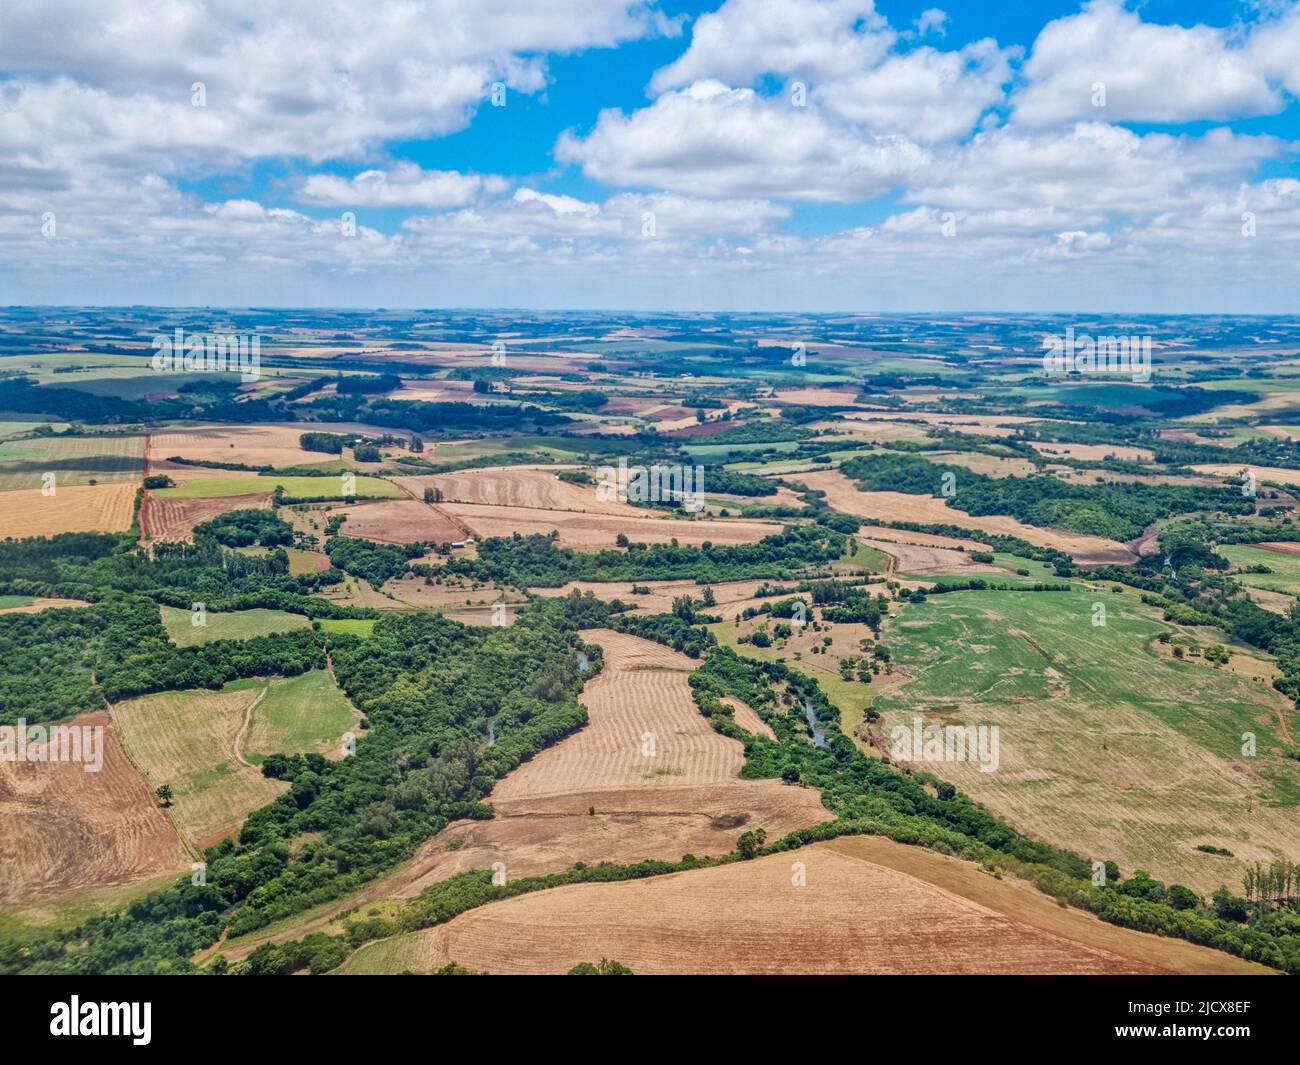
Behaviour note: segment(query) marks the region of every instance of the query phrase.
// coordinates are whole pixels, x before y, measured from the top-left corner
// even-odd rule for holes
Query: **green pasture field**
[[[1245,573],[1234,574],[1235,579],[1250,587],[1296,595],[1300,594],[1300,556],[1247,545],[1222,545],[1216,550],[1236,566],[1242,568],[1261,564],[1273,571],[1267,574]]]
[[[191,611],[165,606],[161,607],[163,624],[172,642],[181,647],[201,644],[223,639],[245,639],[309,627],[308,618],[282,611],[261,608],[220,613],[207,611],[205,626],[193,626]]]
[[[1180,661],[1161,651],[1155,637],[1173,630],[1134,597],[1079,589],[1069,592],[951,592],[909,606],[885,636],[893,661],[911,680],[881,695],[874,705],[882,714],[882,735],[918,717],[930,723],[999,726],[1003,764],[988,774],[971,763],[936,765],[932,770],[1021,827],[1051,842],[1118,862],[1126,876],[1137,867],[1208,893],[1222,876],[1234,882],[1238,873],[1194,849],[1209,841],[1238,854],[1281,855],[1296,850],[1294,820],[1300,801],[1300,763],[1286,757],[1295,714],[1265,679],[1241,675],[1199,660]],[[1253,735],[1256,754],[1243,758],[1243,737]],[[1104,605],[1104,624],[1095,624],[1097,603]]]

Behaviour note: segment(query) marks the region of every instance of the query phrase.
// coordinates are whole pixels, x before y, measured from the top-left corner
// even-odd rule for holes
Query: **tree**
[[[629,968],[614,960],[603,958],[597,963],[583,962],[576,965],[568,971],[568,975],[633,975],[633,971]]]
[[[766,840],[766,833],[764,828],[752,829],[741,834],[737,842],[737,850],[741,857],[747,860],[756,856]]]
[[[156,789],[155,793],[159,800],[161,806],[165,808],[172,806],[173,802],[173,790],[171,784],[163,784]]]

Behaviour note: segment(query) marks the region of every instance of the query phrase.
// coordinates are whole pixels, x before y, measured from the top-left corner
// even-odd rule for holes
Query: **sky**
[[[728,0],[706,3],[661,0],[6,0],[0,7],[0,304],[567,308],[637,310],[1296,313],[1300,302],[1300,0],[990,3],[986,0]]]

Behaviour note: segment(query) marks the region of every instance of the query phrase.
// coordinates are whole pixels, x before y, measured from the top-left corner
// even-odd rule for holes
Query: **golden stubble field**
[[[65,532],[118,532],[127,530],[131,525],[138,482],[121,482],[113,484],[58,486],[54,495],[45,496],[39,488],[0,493],[0,538],[23,538],[55,535]]]
[[[482,972],[524,974],[563,973],[579,962],[613,958],[640,974],[916,974],[939,973],[1052,974],[1262,973],[1264,968],[1194,945],[1107,925],[1091,915],[1061,907],[1026,883],[992,877],[973,864],[873,836],[836,840],[754,860],[642,880],[576,885],[530,894],[472,910],[443,925],[366,946],[342,968],[346,973],[431,971],[452,962]]]

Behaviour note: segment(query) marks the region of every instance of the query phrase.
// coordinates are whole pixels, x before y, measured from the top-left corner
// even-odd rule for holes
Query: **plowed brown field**
[[[101,712],[76,716],[66,724],[104,728],[103,764],[99,772],[87,772],[80,763],[0,763],[0,904],[31,903],[82,888],[118,885],[188,868],[188,859],[174,828],[145,781],[125,757],[106,714]]]
[[[338,508],[330,514],[346,513],[347,519],[339,531],[345,535],[399,545],[424,541],[438,543],[462,541],[466,535],[464,529],[438,508],[413,499],[400,499]]]
[[[158,497],[152,492],[146,492],[141,509],[141,527],[143,535],[156,541],[192,541],[195,526],[230,511],[253,508],[266,508],[270,506],[271,493],[264,492],[238,496],[188,499]]]
[[[291,424],[282,426],[266,425],[225,425],[154,434],[151,441],[151,456],[161,460],[176,456],[194,460],[239,463],[253,466],[268,465],[279,467],[325,462],[334,457],[324,453],[304,450],[297,443],[302,432],[326,427]]]
[[[975,562],[967,553],[950,549],[860,538],[862,544],[883,551],[897,559],[897,573],[921,576],[958,573],[977,573],[984,572],[1006,574],[1005,570],[990,564]]]

